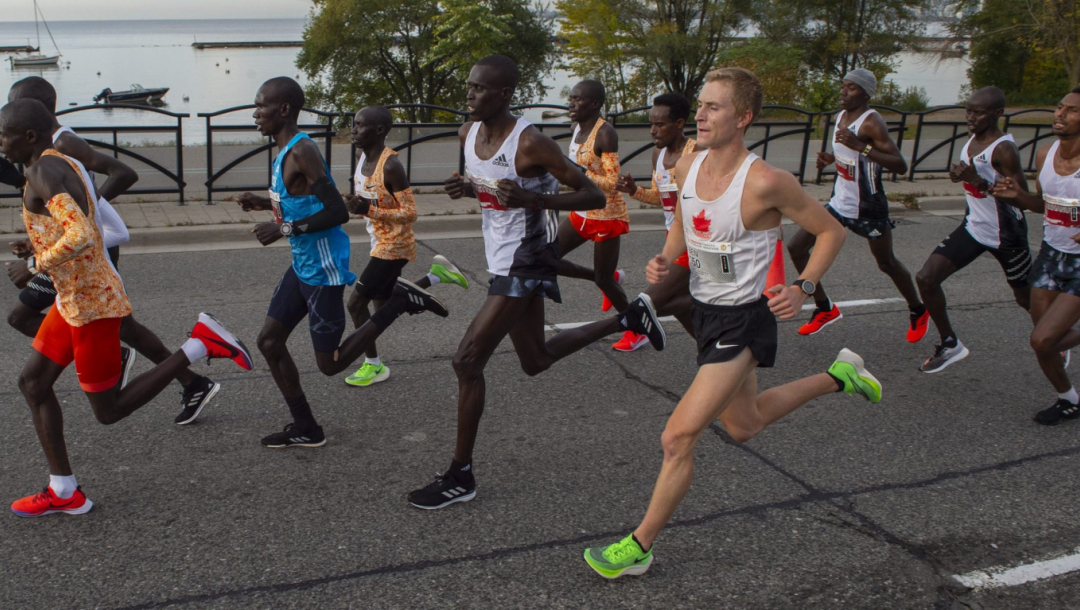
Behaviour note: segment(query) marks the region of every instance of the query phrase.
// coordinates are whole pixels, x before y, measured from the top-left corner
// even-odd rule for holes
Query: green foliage
[[[540,6],[518,0],[439,1],[435,0],[313,0],[312,18],[304,33],[304,43],[296,64],[312,80],[307,89],[309,106],[349,113],[367,104],[424,103],[461,109],[466,95],[464,82],[472,63],[478,58],[496,51],[516,59],[522,74],[517,103],[533,101],[547,90],[542,81],[550,74],[555,51],[552,20],[544,17]],[[433,111],[412,109],[398,114],[411,121],[427,121],[450,118]]]
[[[886,106],[909,112],[920,112],[930,108],[929,98],[924,87],[911,86],[901,90],[894,80],[885,80],[878,88],[873,101],[874,105]]]
[[[809,78],[809,72],[803,64],[801,51],[792,47],[775,45],[762,38],[754,38],[727,48],[720,53],[718,65],[740,67],[750,70],[758,76],[763,85],[765,104],[790,105],[798,105]]]

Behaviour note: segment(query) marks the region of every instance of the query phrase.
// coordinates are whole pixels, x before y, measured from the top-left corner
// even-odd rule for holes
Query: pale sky
[[[311,0],[37,0],[42,12],[48,21],[159,19],[227,19],[250,18],[303,18],[307,16],[312,5]],[[0,21],[34,21],[33,0],[0,0]]]

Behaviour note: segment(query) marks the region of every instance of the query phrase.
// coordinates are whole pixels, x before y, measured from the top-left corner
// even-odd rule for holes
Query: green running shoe
[[[375,365],[365,362],[357,371],[350,375],[345,380],[346,383],[353,386],[364,387],[383,381],[389,378],[390,374],[389,368],[383,364]]]
[[[640,575],[646,573],[653,559],[652,549],[645,553],[630,534],[618,543],[602,548],[587,548],[584,553],[585,560],[598,574],[608,579],[614,579],[626,575]]]
[[[455,284],[465,289],[469,287],[468,280],[453,263],[443,255],[435,255],[429,272],[434,275],[440,278],[441,282]]]
[[[844,382],[843,391],[850,395],[859,394],[875,404],[880,402],[882,397],[882,387],[878,379],[865,369],[863,358],[845,347],[839,353],[836,360],[827,371]]]

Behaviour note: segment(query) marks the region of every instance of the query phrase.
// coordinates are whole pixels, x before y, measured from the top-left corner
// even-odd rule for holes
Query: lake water
[[[193,20],[54,22],[48,23],[63,55],[61,68],[15,68],[5,60],[0,68],[0,91],[7,91],[13,82],[30,75],[40,75],[52,82],[58,91],[58,110],[74,105],[93,104],[92,98],[107,87],[119,92],[135,82],[145,87],[170,87],[164,109],[193,116],[185,121],[185,144],[205,142],[204,121],[193,117],[199,112],[209,112],[251,103],[258,86],[268,78],[285,74],[306,82],[294,64],[298,48],[224,49],[197,50],[190,45],[195,41],[266,41],[301,40],[305,20]],[[965,60],[953,60],[940,64],[925,61],[925,56],[902,54],[898,72],[891,76],[902,87],[913,85],[926,87],[932,104],[953,104],[966,77]],[[80,112],[65,121],[73,125],[160,124],[164,121],[138,111],[117,110]],[[34,23],[0,22],[0,46],[35,43]],[[553,75],[546,103],[563,103],[560,90],[576,81],[569,73],[558,71]],[[42,53],[53,53],[52,45],[42,27]],[[241,123],[250,120],[250,113],[233,114],[231,122]]]

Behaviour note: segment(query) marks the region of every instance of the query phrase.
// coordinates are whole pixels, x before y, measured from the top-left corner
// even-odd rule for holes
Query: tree
[[[579,77],[598,77],[616,92],[616,105],[626,106],[646,101],[649,94],[659,90],[679,92],[693,99],[701,89],[707,72],[717,66],[721,51],[732,43],[734,35],[742,28],[748,0],[558,0],[555,5],[563,14],[561,32],[568,41],[566,47],[571,59],[567,66]]]
[[[518,90],[519,102],[529,102],[547,91],[542,81],[551,71],[555,51],[552,23],[539,6],[518,0],[439,1],[435,0],[313,0],[312,18],[304,33],[304,42],[296,64],[312,80],[306,91],[311,106],[347,113],[366,105],[421,103],[457,108],[463,108],[466,94],[464,81],[474,60],[496,51],[516,59],[521,70],[521,85]],[[439,116],[434,111],[411,109],[403,114],[409,121],[430,121]]]

